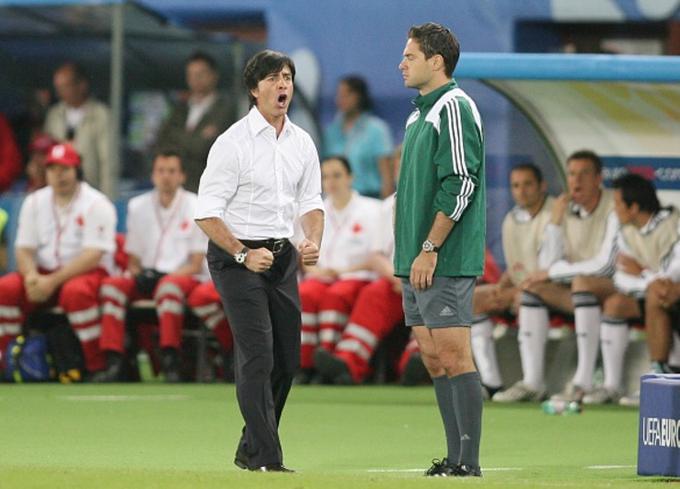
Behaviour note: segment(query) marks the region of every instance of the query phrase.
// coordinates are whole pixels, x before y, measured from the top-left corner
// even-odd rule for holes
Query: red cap
[[[33,138],[29,145],[29,152],[33,153],[36,152],[44,154],[47,154],[51,147],[55,145],[57,141],[47,134],[43,133],[37,133]]]
[[[58,164],[66,166],[76,167],[80,166],[81,160],[80,156],[76,150],[69,143],[62,143],[52,146],[50,149],[45,162],[46,165],[54,164]]]

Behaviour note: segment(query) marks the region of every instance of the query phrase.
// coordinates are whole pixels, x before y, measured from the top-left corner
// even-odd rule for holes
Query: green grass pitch
[[[236,469],[232,461],[242,422],[236,403],[233,385],[169,385],[155,384],[62,386],[58,385],[4,385],[0,385],[0,489],[49,488],[164,488],[286,488],[295,489],[376,488],[402,489],[461,484],[477,487],[602,488],[649,487],[661,479],[636,477],[637,410],[614,407],[586,408],[580,416],[544,416],[537,404],[505,406],[486,403],[484,409],[482,452],[483,479],[432,479],[421,476],[432,458],[445,456],[443,432],[431,388],[404,388],[392,386],[340,388],[324,387],[293,387],[281,428],[286,464],[299,472],[295,474],[250,473]]]

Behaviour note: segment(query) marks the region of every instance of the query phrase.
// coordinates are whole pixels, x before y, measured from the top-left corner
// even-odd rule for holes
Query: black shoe
[[[105,370],[92,374],[91,381],[95,383],[107,383],[118,382],[122,380],[121,377],[123,369],[123,355],[114,351],[107,351],[107,367]]]
[[[432,466],[425,472],[424,476],[441,477],[445,477],[455,475],[453,473],[457,466],[450,464],[447,458],[443,458],[442,460],[436,459],[432,459]]]
[[[318,348],[314,354],[314,362],[323,378],[332,384],[341,385],[353,385],[354,383],[348,367],[346,363],[323,348]]]
[[[472,466],[464,464],[458,464],[455,468],[455,476],[462,477],[482,477],[481,468],[478,466]]]
[[[251,471],[264,472],[277,472],[294,473],[295,471],[286,467],[281,463],[274,464],[270,464],[250,469]]]
[[[430,377],[425,367],[419,352],[415,352],[410,355],[401,378],[401,384],[405,386],[414,386],[425,382],[430,379]]]
[[[168,383],[177,383],[181,382],[180,366],[179,351],[174,348],[164,348],[162,352],[161,365],[165,380]]]
[[[316,371],[312,368],[303,368],[295,375],[294,382],[297,385],[309,385],[316,374]]]

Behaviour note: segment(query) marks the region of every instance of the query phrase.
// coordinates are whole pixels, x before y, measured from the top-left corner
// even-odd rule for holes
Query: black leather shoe
[[[97,372],[92,376],[91,381],[97,383],[107,383],[118,382],[122,380],[123,364],[123,355],[117,352],[111,351],[107,351],[107,367],[104,371]]]
[[[354,383],[348,367],[346,363],[323,348],[318,348],[315,352],[314,357],[315,365],[324,379],[333,384],[340,385],[353,385]]]
[[[277,472],[294,473],[295,471],[286,467],[281,463],[277,463],[275,464],[270,464],[255,468],[251,469],[251,471],[264,472]]]

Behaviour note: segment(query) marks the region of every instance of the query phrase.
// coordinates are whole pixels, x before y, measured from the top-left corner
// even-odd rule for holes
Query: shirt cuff
[[[203,219],[215,217],[222,219],[224,215],[224,202],[221,198],[206,196],[202,196],[198,200],[194,216],[194,219]]]
[[[302,216],[313,210],[320,210],[325,213],[325,207],[324,209],[322,198],[321,200],[320,196],[316,198],[299,204],[299,216]]]

